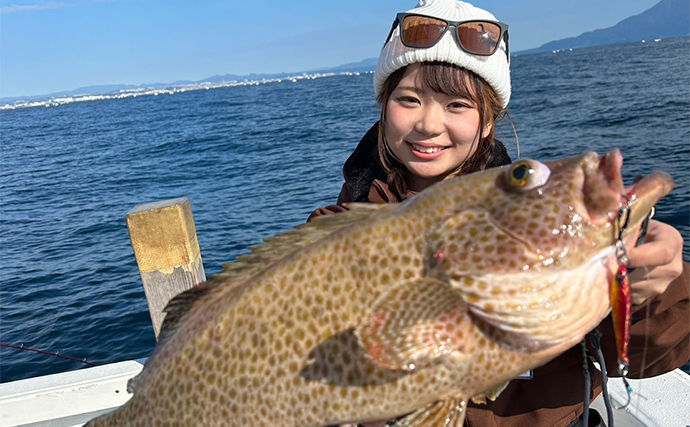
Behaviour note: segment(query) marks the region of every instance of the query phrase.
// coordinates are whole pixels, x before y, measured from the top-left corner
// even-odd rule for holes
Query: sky
[[[409,10],[417,4],[414,0],[60,0],[0,0],[0,98],[41,95],[93,85],[169,83],[179,80],[200,80],[214,75],[233,74],[296,72],[336,66],[377,56],[397,12]],[[510,25],[511,52],[534,48],[553,40],[576,36],[586,31],[613,26],[627,17],[639,14],[656,4],[659,0],[474,0],[473,5],[489,10],[500,20]]]

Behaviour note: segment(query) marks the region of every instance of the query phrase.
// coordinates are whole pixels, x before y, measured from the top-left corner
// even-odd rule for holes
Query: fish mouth
[[[623,207],[628,209],[627,227],[624,231],[625,235],[638,228],[649,213],[658,200],[670,193],[674,186],[674,181],[667,172],[656,171],[627,187],[624,186],[622,176],[623,156],[618,148],[612,148],[605,155],[599,156],[594,153],[590,153],[591,162],[584,161],[585,181],[583,190],[585,191],[585,205],[591,221],[595,223],[607,222],[620,217]],[[588,173],[587,169],[596,167],[595,174]]]

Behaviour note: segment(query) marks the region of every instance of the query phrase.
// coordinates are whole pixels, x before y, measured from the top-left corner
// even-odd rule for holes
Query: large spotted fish
[[[620,264],[615,245],[619,239],[632,240],[640,224],[657,200],[671,191],[673,183],[668,174],[657,172],[625,189],[620,174],[622,158],[617,149],[602,157],[594,153],[545,163],[523,159],[511,165],[445,181],[398,205],[352,205],[349,212],[322,218],[271,239],[205,283],[171,300],[159,342],[141,374],[132,381],[133,397],[119,410],[90,422],[88,426],[313,426],[394,418],[405,414],[404,425],[462,426],[466,401],[493,397],[518,373],[542,365],[577,343],[611,311],[609,287]],[[630,212],[626,227],[622,228],[621,208]]]

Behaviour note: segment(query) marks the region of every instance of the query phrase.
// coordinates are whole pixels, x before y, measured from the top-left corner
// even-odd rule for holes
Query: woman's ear
[[[490,133],[492,131],[494,124],[493,120],[490,120],[484,127],[482,131],[482,139],[487,137]]]

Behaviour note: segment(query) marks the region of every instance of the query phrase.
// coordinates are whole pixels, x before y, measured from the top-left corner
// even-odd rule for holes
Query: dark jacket
[[[582,414],[585,382],[583,371],[583,360],[580,346],[576,346],[533,372],[533,378],[528,380],[514,379],[493,403],[481,404],[470,403],[467,411],[466,424],[471,427],[507,427],[546,426],[567,427]],[[690,268],[685,262],[682,275],[668,286],[665,292],[643,305],[633,308],[629,353],[630,361],[630,378],[641,378],[640,368],[644,359],[644,377],[651,377],[670,371],[687,363],[690,356]],[[350,202],[394,203],[400,202],[386,186],[386,175],[380,164],[376,150],[378,125],[374,125],[363,138],[344,166],[345,181],[336,205],[316,210],[310,217],[346,211],[342,204]],[[610,377],[614,374],[618,362],[612,323],[610,315],[598,326],[602,333],[601,343]],[[601,393],[602,385],[600,372],[589,362],[593,399]],[[497,141],[494,161],[489,167],[510,163],[505,147]],[[403,198],[411,197],[412,192]]]

